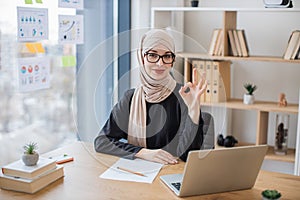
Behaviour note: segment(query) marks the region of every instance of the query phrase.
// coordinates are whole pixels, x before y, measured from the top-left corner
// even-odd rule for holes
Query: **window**
[[[58,27],[58,14],[66,14],[71,15],[75,14],[75,9],[58,9],[58,1],[46,1],[42,4],[25,5],[24,1],[1,1],[0,4],[0,46],[1,58],[0,62],[1,66],[0,73],[0,96],[1,94],[0,113],[0,165],[19,159],[22,151],[22,146],[28,142],[33,141],[38,143],[40,153],[46,152],[71,141],[77,140],[75,123],[74,118],[76,114],[76,109],[74,109],[73,102],[76,102],[76,95],[74,95],[75,79],[76,67],[62,67],[61,60],[61,56],[67,53],[69,55],[76,55],[76,45],[60,45],[57,43]],[[17,42],[17,6],[26,7],[39,7],[48,8],[49,32],[49,39],[40,41],[45,49],[45,54],[41,55],[21,53],[25,43]],[[42,56],[50,57],[51,63],[51,75],[50,88],[28,92],[19,92],[18,87],[17,63],[19,58],[25,56],[31,57]]]

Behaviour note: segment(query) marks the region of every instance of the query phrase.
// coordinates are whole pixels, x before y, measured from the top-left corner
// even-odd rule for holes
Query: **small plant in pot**
[[[264,200],[279,200],[281,196],[281,192],[280,194],[277,190],[272,190],[269,189],[262,191],[262,194],[261,192],[263,199]]]
[[[37,143],[31,142],[23,146],[24,152],[23,156],[22,154],[22,159],[25,165],[28,166],[32,166],[36,165],[39,159],[39,155],[37,151],[36,151],[38,148]]]
[[[245,83],[244,86],[245,90],[246,88],[247,93],[245,94],[244,95],[243,103],[246,104],[253,104],[254,102],[254,96],[253,92],[257,89],[257,86],[253,84],[249,83]]]

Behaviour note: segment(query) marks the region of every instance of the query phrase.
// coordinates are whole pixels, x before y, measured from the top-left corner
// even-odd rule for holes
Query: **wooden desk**
[[[65,176],[42,190],[32,195],[28,194],[4,190],[0,190],[0,200],[29,200],[34,199],[38,200],[42,199],[49,200],[77,200],[121,199],[154,199],[156,200],[161,199],[165,200],[172,199],[178,199],[159,179],[159,175],[182,172],[185,164],[182,162],[176,165],[164,166],[152,184],[120,181],[108,180],[99,178],[100,175],[115,162],[118,158],[113,156],[97,153],[93,150],[92,144],[77,142],[73,144],[51,152],[47,153],[46,156],[54,156],[66,153],[73,156],[75,161],[64,164]],[[183,199],[224,199],[228,200],[235,199],[252,199],[261,199],[261,191],[265,189],[277,189],[283,194],[282,199],[292,199],[290,200],[300,199],[300,177],[296,176],[270,172],[264,171],[260,171],[254,188],[247,190],[238,191],[199,196],[187,197]]]

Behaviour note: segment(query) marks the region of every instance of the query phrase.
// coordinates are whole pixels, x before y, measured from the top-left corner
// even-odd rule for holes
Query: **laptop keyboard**
[[[174,183],[170,183],[179,191],[181,186],[181,182],[178,182]]]

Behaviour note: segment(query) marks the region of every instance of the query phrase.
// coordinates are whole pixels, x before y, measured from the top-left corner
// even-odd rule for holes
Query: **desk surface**
[[[54,156],[66,153],[73,156],[75,161],[64,164],[65,177],[53,183],[42,190],[32,195],[28,194],[4,190],[0,190],[0,199],[11,200],[43,199],[47,200],[54,199],[82,199],[86,200],[103,199],[161,199],[178,199],[159,179],[159,175],[174,173],[182,173],[185,164],[182,162],[176,165],[172,165],[164,166],[152,184],[121,181],[109,180],[99,178],[100,175],[115,162],[118,158],[113,156],[97,153],[93,149],[91,144],[77,142],[73,144],[53,151],[46,154],[46,156]],[[261,199],[261,191],[265,189],[271,189],[275,188],[282,193],[282,199],[292,199],[290,200],[300,199],[300,177],[296,176],[264,171],[260,171],[255,185],[252,189],[215,194],[189,197],[183,199],[224,199],[228,200],[235,199]]]

